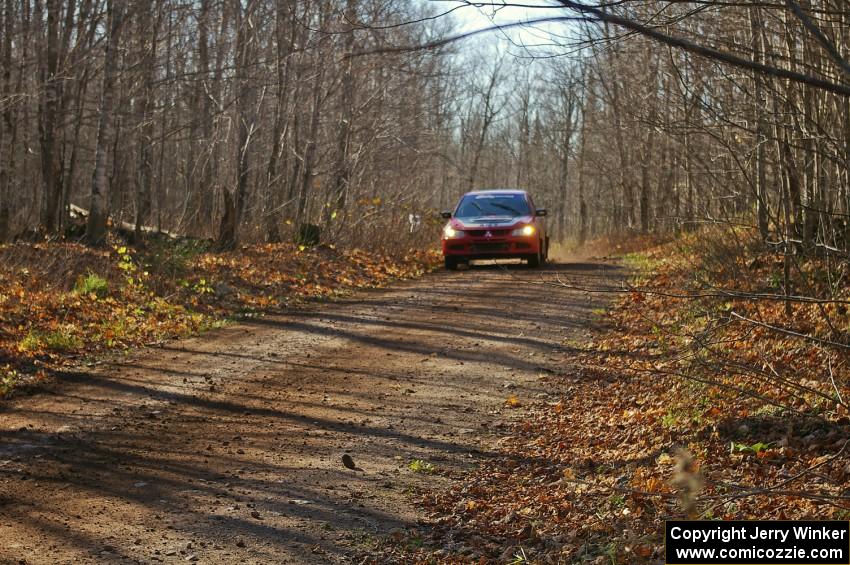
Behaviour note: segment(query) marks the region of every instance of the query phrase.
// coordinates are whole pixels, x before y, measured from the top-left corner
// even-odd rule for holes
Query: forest
[[[308,222],[323,226],[330,239],[356,244],[403,228],[410,213],[425,214],[449,206],[462,191],[481,186],[520,186],[533,190],[557,209],[557,235],[582,240],[602,234],[675,232],[707,221],[756,222],[764,240],[843,248],[848,199],[847,9],[840,0],[809,3],[625,2],[607,12],[580,11],[560,28],[525,26],[541,38],[533,44],[456,39],[458,23],[441,2],[130,2],[89,0],[9,2],[3,8],[0,239],[66,234],[74,210],[86,212],[88,241],[102,240],[106,219],[176,234],[213,239],[225,247],[240,242],[276,242],[292,237],[293,226]],[[549,4],[571,15],[569,2]],[[485,12],[499,6],[475,3]]]
[[[850,6],[844,0],[0,0],[0,438],[0,537],[0,558],[28,563],[129,561],[435,563],[663,563],[665,520],[844,520],[850,515]],[[546,209],[553,263],[538,270],[498,262],[442,273],[438,248],[442,218],[466,191],[489,188],[522,188]]]

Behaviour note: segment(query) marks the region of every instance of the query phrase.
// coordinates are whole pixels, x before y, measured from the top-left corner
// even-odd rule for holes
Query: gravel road
[[[587,326],[604,297],[580,291],[529,283],[557,277],[585,284],[599,283],[617,273],[617,267],[591,261],[554,263],[541,270],[484,266],[457,273],[439,272],[383,290],[361,292],[339,301],[314,304],[295,311],[253,319],[193,338],[133,352],[66,375],[36,393],[3,402],[0,411],[0,563],[338,563],[358,562],[378,538],[404,531],[422,517],[413,500],[421,487],[448,488],[452,473],[413,472],[409,465],[416,459],[441,471],[460,471],[485,460],[523,408],[508,408],[504,400],[514,394],[523,405],[550,400],[540,376],[557,370],[576,344],[587,338]],[[340,458],[348,452],[357,469],[345,468]]]

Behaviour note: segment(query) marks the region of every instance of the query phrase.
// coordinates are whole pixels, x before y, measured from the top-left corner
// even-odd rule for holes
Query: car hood
[[[462,230],[466,229],[487,228],[506,229],[519,225],[531,223],[534,217],[530,216],[510,217],[511,216],[497,217],[492,216],[475,218],[452,218],[451,223],[453,228]]]

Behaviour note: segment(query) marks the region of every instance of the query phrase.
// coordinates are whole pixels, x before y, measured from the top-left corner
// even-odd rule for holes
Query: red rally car
[[[486,190],[469,192],[462,197],[453,212],[443,212],[442,216],[449,220],[442,232],[442,251],[447,269],[454,270],[461,264],[476,259],[493,259],[518,258],[526,260],[531,267],[540,267],[548,258],[549,239],[546,233],[544,217],[548,214],[545,209],[535,207],[531,198],[524,190],[503,190]]]

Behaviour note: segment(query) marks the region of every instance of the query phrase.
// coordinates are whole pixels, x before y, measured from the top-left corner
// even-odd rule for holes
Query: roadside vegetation
[[[112,350],[121,350],[193,334],[224,324],[230,319],[284,309],[305,299],[332,298],[358,288],[379,287],[391,281],[418,276],[434,268],[439,259],[433,251],[380,252],[357,249],[340,250],[331,245],[311,247],[287,243],[247,245],[233,252],[215,252],[203,241],[154,239],[142,246],[130,246],[115,236],[109,247],[97,249],[73,243],[22,243],[0,246],[0,397],[20,386],[37,382],[57,370]]]
[[[675,518],[728,519],[847,519],[850,515],[850,460],[848,456],[850,375],[847,365],[850,290],[845,285],[847,264],[822,256],[785,256],[761,245],[754,230],[711,228],[653,245],[648,238],[628,245],[650,244],[643,252],[619,254],[635,270],[629,286],[586,289],[591,292],[615,292],[620,296],[596,326],[592,341],[557,374],[540,377],[558,396],[558,401],[512,400],[528,409],[497,444],[498,456],[457,481],[450,492],[423,492],[419,503],[428,513],[431,536],[422,548],[385,548],[411,558],[457,561],[604,563],[658,562],[663,556],[663,520]],[[782,279],[787,260],[792,264],[788,281]]]
[[[195,333],[228,321],[425,273],[436,265],[437,210],[448,208],[467,190],[494,187],[527,188],[549,210],[552,239],[586,242],[605,236],[597,255],[617,255],[635,274],[628,286],[581,289],[616,297],[611,309],[593,312],[594,337],[556,373],[540,377],[560,399],[550,403],[510,394],[503,406],[521,419],[498,444],[499,454],[447,492],[421,493],[431,528],[382,548],[388,559],[452,561],[637,563],[662,559],[661,525],[666,518],[850,518],[850,367],[850,223],[850,3],[844,0],[766,2],[547,1],[527,2],[310,0],[225,2],[6,1],[0,16],[0,397],[100,355]],[[424,477],[437,476],[442,468],[416,458],[407,469]],[[491,35],[467,32],[492,24]],[[554,292],[571,281],[549,280]]]

